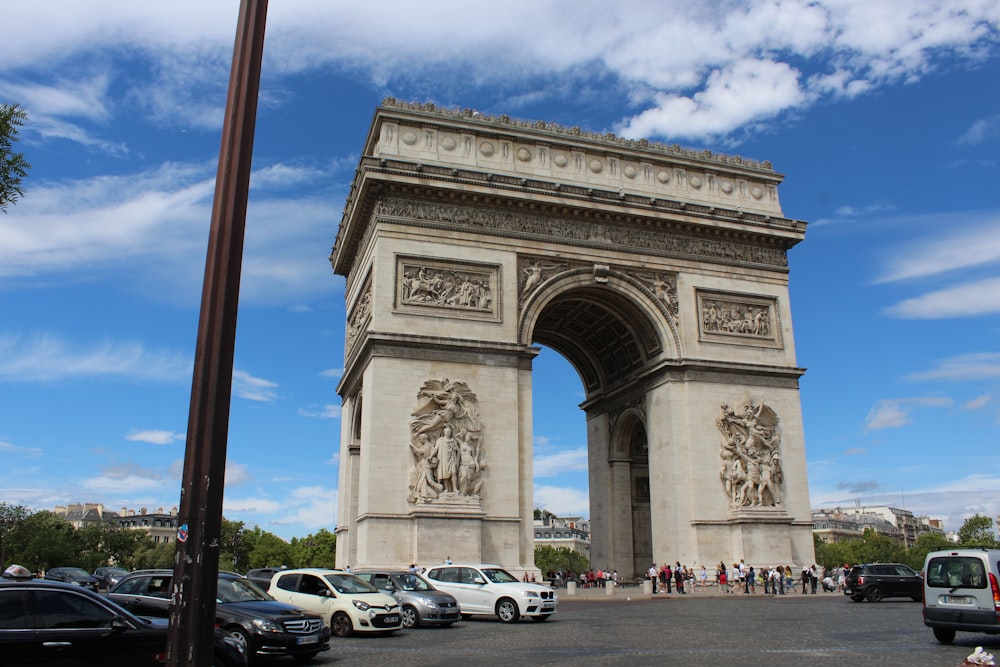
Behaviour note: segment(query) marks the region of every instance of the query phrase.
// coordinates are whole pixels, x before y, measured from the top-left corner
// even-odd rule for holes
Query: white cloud
[[[1000,139],[1000,114],[975,121],[955,142],[960,145],[976,145],[984,143],[990,140]]]
[[[969,410],[971,411],[980,409],[990,404],[991,400],[991,395],[987,394],[975,398],[968,401],[962,406],[964,410]],[[1000,368],[998,368],[998,375],[1000,375]]]
[[[144,429],[146,430],[135,429],[131,431],[125,436],[127,440],[131,441],[144,442],[152,444],[163,445],[172,444],[177,441],[184,441],[186,437],[184,434],[176,433],[172,431]]]
[[[558,516],[589,516],[590,508],[588,491],[575,488],[535,485],[534,490],[534,502],[535,506],[549,511]]]
[[[253,376],[243,371],[234,370],[232,376],[232,393],[237,396],[252,401],[269,403],[278,400],[279,396],[275,390],[279,385],[271,381]]]
[[[0,439],[0,453],[6,457],[16,457],[37,458],[42,456],[42,450],[38,448],[18,446]]]
[[[919,234],[917,240],[907,243],[902,243],[890,249],[883,273],[878,281],[883,283],[917,279],[972,268],[1000,264],[1000,213],[988,212],[984,213],[947,213],[893,222],[907,225],[913,233]],[[985,281],[984,287],[988,287],[991,282]]]
[[[575,471],[586,471],[588,467],[588,452],[585,447],[576,449],[559,451],[553,454],[541,455],[536,455],[534,459],[534,478],[554,477],[566,472]]]
[[[319,375],[323,377],[327,377],[335,379],[338,379],[342,377],[344,369],[342,368],[333,368],[325,370],[320,372]]]
[[[1000,277],[972,282],[926,293],[916,297],[905,299],[882,310],[885,315],[906,319],[937,319],[979,316],[1000,313]]]
[[[45,382],[77,377],[112,377],[170,382],[190,378],[192,362],[189,355],[176,352],[147,349],[141,342],[114,341],[108,340],[85,348],[47,334],[41,334],[25,340],[15,335],[0,336],[0,377],[6,381]]]
[[[873,407],[866,418],[864,432],[879,430],[887,428],[896,428],[904,426],[911,422],[911,412],[916,408],[925,407],[936,408],[949,407],[953,405],[952,399],[940,397],[925,397],[921,398],[891,399],[883,400]]]
[[[296,412],[302,416],[321,419],[340,419],[342,412],[342,406],[334,404],[327,404],[322,406],[318,406],[312,405],[301,408]]]
[[[931,370],[913,374],[907,379],[916,380],[944,380],[959,381],[976,380],[1000,377],[1000,353],[978,353],[955,356],[938,361],[935,368]]]

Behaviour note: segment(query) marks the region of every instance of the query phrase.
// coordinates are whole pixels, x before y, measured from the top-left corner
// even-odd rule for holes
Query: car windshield
[[[483,568],[482,571],[485,576],[493,583],[517,583],[519,580],[505,570],[498,568]]]
[[[85,578],[90,576],[88,572],[81,568],[68,567],[66,568],[61,568],[60,573],[63,576],[67,576],[77,578]]]
[[[326,579],[338,593],[349,594],[374,593],[378,592],[374,587],[365,581],[353,575],[345,573],[325,574]]]
[[[435,590],[423,578],[418,575],[410,573],[411,574],[402,574],[397,576],[398,581],[403,591],[424,591]]]
[[[107,575],[112,575],[121,576],[125,575],[129,573],[127,569],[121,568],[105,568],[100,571]]]
[[[227,603],[255,601],[267,601],[275,599],[252,583],[243,579],[228,578],[218,580],[217,597],[218,602]]]

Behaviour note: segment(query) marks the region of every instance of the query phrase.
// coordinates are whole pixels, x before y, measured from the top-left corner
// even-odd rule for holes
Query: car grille
[[[319,618],[305,618],[301,619],[284,621],[283,624],[287,632],[297,634],[308,634],[320,631],[324,623],[323,619]]]
[[[387,622],[386,617],[390,615],[379,614],[370,619],[371,625],[376,628],[397,628],[401,626],[400,617],[397,615],[391,615],[396,618],[396,622]]]
[[[551,599],[555,597],[555,593],[552,591],[544,591],[540,593],[540,597],[543,599]]]

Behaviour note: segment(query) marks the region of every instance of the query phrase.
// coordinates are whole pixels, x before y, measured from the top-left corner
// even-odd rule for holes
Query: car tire
[[[531,617],[531,620],[538,623],[545,622],[552,614],[544,614],[540,615]]]
[[[868,602],[875,603],[882,601],[884,598],[884,593],[882,589],[878,586],[873,586],[865,593],[865,598]]]
[[[419,626],[419,617],[415,608],[409,605],[404,605],[401,610],[402,627],[407,629]]]
[[[243,646],[248,656],[252,654],[252,647],[250,635],[247,631],[240,627],[234,627],[227,629],[227,632]]]
[[[520,614],[516,601],[510,598],[501,598],[496,604],[495,610],[496,614],[501,621],[505,623],[513,623],[519,620]]]
[[[956,631],[952,629],[936,627],[933,630],[933,634],[939,643],[947,645],[951,644],[955,640]]]
[[[318,655],[319,651],[309,653],[301,654],[296,654],[292,656],[295,661],[301,663],[310,661]]]
[[[861,602],[864,600],[864,596],[857,594],[851,594],[850,599],[854,602]]]
[[[353,632],[353,624],[351,619],[346,613],[338,612],[332,616],[330,625],[332,634],[337,637],[349,637]]]

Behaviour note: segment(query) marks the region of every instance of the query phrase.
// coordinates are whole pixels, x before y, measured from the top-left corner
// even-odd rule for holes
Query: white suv
[[[353,574],[334,569],[304,568],[279,571],[273,575],[268,593],[276,599],[307,611],[320,614],[329,626],[333,635],[340,637],[348,636],[356,632],[375,632],[388,635],[402,627],[402,617],[398,602],[392,597],[379,591]]]
[[[424,575],[439,589],[452,594],[459,602],[463,616],[475,614],[486,615],[496,615],[502,622],[513,623],[523,616],[530,617],[534,622],[546,621],[557,610],[557,596],[551,588],[534,583],[522,582],[499,566],[484,564],[446,564],[430,567]]]

